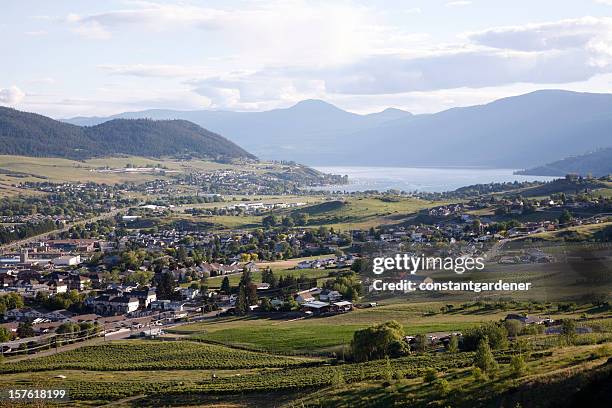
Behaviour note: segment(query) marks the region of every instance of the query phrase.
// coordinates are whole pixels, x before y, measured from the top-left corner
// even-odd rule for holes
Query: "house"
[[[296,265],[296,269],[307,269],[312,267],[312,261],[301,261]]]
[[[51,282],[47,282],[48,289],[47,289],[50,294],[66,293],[68,290],[68,284],[52,281]]]
[[[337,291],[326,289],[325,289],[320,292],[319,296],[319,300],[326,302],[333,302],[341,299],[342,295]]]
[[[71,275],[68,280],[68,288],[71,290],[83,291],[84,290],[91,287],[92,281],[90,277],[82,275]]]
[[[142,289],[133,290],[130,292],[130,296],[135,297],[139,300],[140,306],[143,308],[147,308],[153,302],[157,300],[156,293],[155,289],[146,287]]]
[[[129,296],[123,296],[101,295],[90,301],[90,304],[96,314],[105,315],[114,315],[130,313],[138,309],[140,305],[138,298]]]
[[[74,313],[71,312],[64,309],[60,309],[62,310],[58,310],[50,312],[45,315],[46,318],[52,321],[63,321],[68,320],[74,316]]]
[[[314,314],[316,315],[329,312],[331,309],[331,305],[328,303],[314,300],[306,303],[302,304],[301,309],[304,312]]]
[[[19,321],[32,320],[45,317],[45,313],[28,307],[22,308],[17,308],[6,311],[4,317],[7,320],[17,320]]]
[[[315,296],[314,290],[311,289],[307,290],[301,291],[297,293],[295,299],[298,304],[302,304],[308,302],[314,301],[315,299],[314,294]]]
[[[75,266],[80,264],[81,260],[80,255],[73,256],[69,255],[64,255],[66,256],[62,256],[52,259],[51,261],[54,265],[59,266]]]
[[[181,302],[166,300],[158,300],[151,302],[150,306],[152,310],[167,311],[184,311],[185,302]]]
[[[518,314],[508,314],[505,318],[504,320],[516,320],[521,322],[521,323],[525,325],[536,324],[547,324],[552,323],[552,320],[549,318],[534,317],[530,316],[525,316]]]
[[[341,301],[337,302],[333,302],[331,305],[331,311],[334,312],[339,313],[343,313],[348,312],[353,310],[353,306],[352,302],[348,301]]]
[[[200,291],[198,288],[194,288],[189,287],[185,288],[180,288],[179,291],[180,294],[182,299],[187,300],[192,300],[196,298],[199,295]]]
[[[47,241],[47,245],[51,248],[67,252],[71,252],[75,251],[80,252],[90,252],[94,250],[95,246],[96,240],[88,239],[67,239],[63,240],[51,240]]]

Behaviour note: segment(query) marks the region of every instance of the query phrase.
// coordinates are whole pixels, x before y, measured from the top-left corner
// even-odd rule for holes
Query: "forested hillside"
[[[96,126],[84,127],[63,123],[41,115],[24,112],[8,108],[0,107],[0,154],[19,155],[41,157],[61,157],[75,159],[80,159],[117,154],[126,154],[144,156],[190,155],[215,159],[222,158],[255,157],[220,135],[210,132],[193,123],[182,120],[171,120],[157,121],[145,119],[117,119]]]

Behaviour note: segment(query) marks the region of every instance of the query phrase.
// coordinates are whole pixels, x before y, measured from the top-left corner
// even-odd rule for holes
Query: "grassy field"
[[[383,198],[359,198],[353,197],[321,202],[321,198],[317,197],[300,196],[296,197],[269,199],[263,199],[262,202],[304,202],[309,204],[297,208],[272,210],[264,215],[222,216],[192,216],[187,214],[177,213],[167,220],[183,220],[195,222],[199,221],[214,224],[217,229],[239,229],[262,228],[262,220],[265,215],[273,214],[282,218],[298,212],[308,214],[309,218],[306,228],[316,228],[322,225],[342,231],[354,229],[365,229],[382,225],[400,224],[413,217],[416,212],[422,209],[444,204],[441,200],[434,202],[410,198],[387,201]],[[207,208],[222,207],[230,205],[235,201],[221,203],[210,203],[197,205],[188,207]]]
[[[184,325],[171,331],[175,333],[191,335],[194,339],[271,352],[295,354],[314,354],[340,350],[349,344],[355,331],[369,326],[391,320],[396,320],[404,326],[405,333],[411,335],[431,333],[440,333],[459,332],[487,321],[500,321],[509,313],[518,311],[532,314],[536,312],[522,309],[516,311],[479,309],[474,307],[462,310],[460,304],[455,304],[457,311],[441,313],[440,309],[448,302],[405,303],[395,299],[396,302],[372,308],[356,309],[352,312],[324,318],[312,318],[296,320],[230,317]],[[570,313],[560,313],[551,311],[545,315],[557,319],[571,317],[578,318],[586,309],[580,309]]]
[[[277,277],[284,276],[293,276],[298,277],[302,275],[306,276],[306,277],[319,279],[322,281],[330,275],[331,270],[317,269],[282,269],[272,268]],[[225,276],[215,276],[207,279],[207,285],[212,289],[219,289]],[[241,274],[228,275],[228,277],[231,286],[238,286],[241,276]],[[254,283],[261,283],[262,271],[256,271],[251,274]]]
[[[309,216],[309,225],[315,226],[324,225],[340,230],[365,229],[381,225],[399,224],[419,210],[444,204],[440,201],[434,202],[411,198],[403,198],[391,201],[381,197],[364,198],[360,197],[352,197],[341,200],[326,202],[295,210],[297,212],[306,212]]]

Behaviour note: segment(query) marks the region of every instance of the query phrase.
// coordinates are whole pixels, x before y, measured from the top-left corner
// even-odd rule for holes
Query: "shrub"
[[[472,372],[472,376],[475,381],[480,382],[486,379],[486,375],[483,372],[479,367],[473,367]]]
[[[425,371],[423,378],[425,382],[430,383],[434,382],[437,378],[437,371],[433,368],[427,368]]]
[[[437,380],[435,386],[437,393],[442,396],[447,396],[451,389],[449,382],[445,379],[441,379]]]
[[[527,370],[527,366],[525,362],[524,357],[521,355],[515,355],[517,356],[513,356],[510,362],[510,366],[512,375],[518,377],[522,376]]]

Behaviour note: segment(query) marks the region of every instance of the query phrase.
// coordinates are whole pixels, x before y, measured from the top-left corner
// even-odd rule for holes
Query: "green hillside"
[[[160,157],[164,156],[189,155],[201,158],[237,158],[241,157],[254,158],[254,156],[218,134],[210,132],[193,123],[182,120],[173,120],[155,121],[147,119],[117,119],[93,127],[82,127],[63,123],[41,115],[0,107],[0,154],[42,157],[58,157],[74,159],[84,159],[119,154]]]

